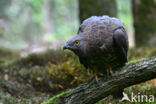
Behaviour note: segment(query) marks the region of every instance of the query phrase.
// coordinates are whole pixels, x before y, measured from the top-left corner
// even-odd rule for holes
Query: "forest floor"
[[[47,50],[46,52],[29,54],[29,55],[25,57],[21,57],[20,53],[15,51],[11,51],[6,49],[1,49],[0,52],[0,103],[5,104],[39,104],[49,99],[53,96],[63,91],[69,90],[85,82],[90,78],[92,77],[92,74],[87,71],[83,66],[79,64],[78,58],[72,53],[68,51],[64,52],[61,50]],[[138,93],[143,94],[153,95],[156,96],[156,80],[154,79],[150,81],[133,86],[125,89],[125,92],[129,95],[130,95],[132,91],[133,93],[138,94]],[[141,48],[137,49],[131,49],[129,52],[129,59],[132,60],[138,60],[144,58],[155,56],[156,56],[156,48]],[[104,101],[102,101],[97,104],[104,104],[101,102],[107,103],[111,103],[113,104],[117,102],[116,100],[113,100],[112,96],[110,96]]]

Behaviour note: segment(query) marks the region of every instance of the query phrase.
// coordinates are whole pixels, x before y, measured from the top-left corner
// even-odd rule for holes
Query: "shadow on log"
[[[69,93],[65,94],[67,95],[61,96],[59,97],[52,102],[44,103],[45,104],[93,104],[104,98],[117,92],[132,85],[138,84],[154,78],[156,77],[156,57],[153,57],[151,58],[133,63],[131,63],[125,66],[120,69],[118,69],[114,72],[113,73],[112,77],[105,79],[107,78],[100,77],[97,82],[95,79],[90,80],[74,89]]]

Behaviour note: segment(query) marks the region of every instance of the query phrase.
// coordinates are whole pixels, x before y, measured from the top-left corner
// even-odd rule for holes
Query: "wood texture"
[[[115,93],[121,89],[123,89],[136,84],[152,79],[156,77],[156,57],[154,57],[134,63],[128,64],[130,65],[125,66],[113,73],[112,77],[108,78],[100,77],[97,82],[95,79],[90,80],[87,82],[79,86],[71,91],[71,93],[57,99],[54,103],[55,104],[93,104],[102,99],[114,93]]]

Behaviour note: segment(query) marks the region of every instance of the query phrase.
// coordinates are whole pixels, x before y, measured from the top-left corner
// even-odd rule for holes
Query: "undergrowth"
[[[15,103],[21,103],[25,104],[28,102],[31,104],[38,103],[38,104],[44,101],[47,101],[49,98],[67,90],[74,88],[88,80],[88,78],[92,77],[92,74],[79,63],[78,57],[73,54],[72,52],[68,51],[63,52],[62,50],[51,50],[41,53],[35,54],[31,54],[26,57],[22,57],[21,59],[20,55],[16,52],[11,53],[13,52],[7,50],[3,50],[0,55],[1,59],[0,60],[0,74],[1,78],[0,91],[1,96],[0,98],[0,102],[4,103],[10,100],[7,99],[13,99],[9,101],[11,101]],[[156,49],[154,48],[146,48],[142,49],[133,49],[129,51],[129,63],[127,63],[127,65],[136,63],[138,60],[154,56],[156,55]],[[129,92],[136,91],[143,93],[156,94],[154,90],[156,89],[149,86],[149,90],[147,90],[147,86],[151,85],[154,86],[156,85],[156,80],[151,80],[153,81],[149,81],[138,87],[136,86],[126,89],[127,93]],[[101,101],[107,103],[112,102],[116,102],[110,97],[104,101]]]

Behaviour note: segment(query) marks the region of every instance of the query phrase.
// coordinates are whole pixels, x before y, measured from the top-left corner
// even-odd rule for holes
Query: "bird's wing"
[[[118,52],[120,53],[122,60],[122,61],[127,62],[128,60],[127,56],[128,48],[128,37],[126,32],[123,28],[119,28],[115,30],[113,34],[113,39]]]
[[[85,68],[89,68],[88,67],[87,63],[86,58],[79,57],[79,59],[80,63],[84,65]]]

